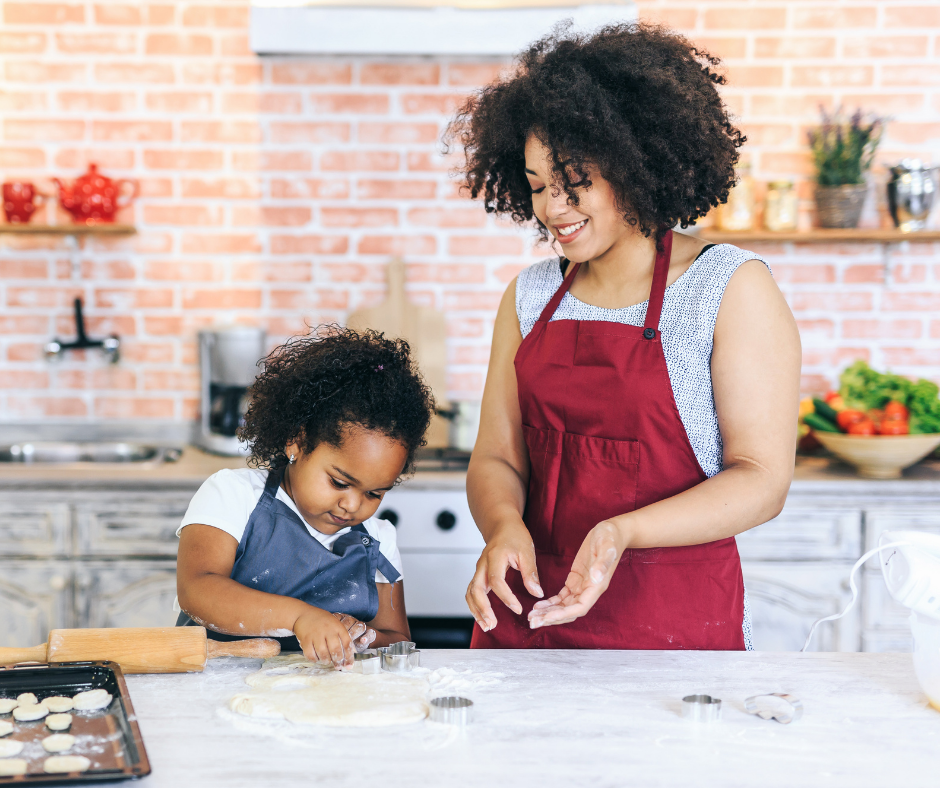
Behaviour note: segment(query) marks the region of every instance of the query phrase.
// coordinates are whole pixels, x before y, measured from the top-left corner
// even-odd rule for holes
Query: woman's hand
[[[335,668],[352,667],[356,649],[345,625],[339,618],[324,610],[308,605],[295,621],[292,630],[297,638],[305,657],[310,661],[327,664],[331,663]]]
[[[564,587],[556,596],[536,603],[528,617],[531,629],[571,622],[587,613],[608,587],[626,545],[622,529],[610,521],[603,521],[594,527],[587,535],[575,558]]]
[[[540,598],[544,595],[539,583],[535,558],[534,544],[527,528],[521,521],[502,525],[492,534],[477,563],[476,571],[466,593],[467,604],[477,623],[484,632],[496,627],[497,621],[487,595],[491,589],[516,615],[522,614],[522,606],[505,581],[507,569],[511,567],[521,573],[525,587],[533,596]]]
[[[356,651],[361,652],[368,648],[376,638],[377,634],[375,630],[370,628],[363,622],[347,614],[339,613],[332,613],[345,627]]]

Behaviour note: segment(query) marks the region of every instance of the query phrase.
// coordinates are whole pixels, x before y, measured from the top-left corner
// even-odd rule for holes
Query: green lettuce
[[[905,377],[889,373],[880,373],[871,369],[865,361],[859,360],[844,370],[840,378],[840,394],[846,407],[865,411],[875,408],[882,408],[893,399],[905,405],[910,413],[911,434],[940,432],[940,388],[933,382],[923,379],[912,381]]]

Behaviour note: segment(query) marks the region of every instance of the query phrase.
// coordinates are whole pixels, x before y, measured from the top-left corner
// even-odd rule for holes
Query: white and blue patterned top
[[[728,244],[718,244],[706,249],[678,279],[666,288],[660,324],[662,346],[677,407],[694,453],[707,477],[715,476],[722,468],[722,442],[714,400],[711,373],[714,328],[723,295],[730,278],[742,263],[755,258],[768,265],[759,255]],[[531,265],[518,275],[515,295],[516,309],[523,338],[530,332],[548,302],[563,282],[559,259],[553,258]],[[614,322],[638,326],[644,325],[648,301],[618,309],[608,309],[584,303],[567,292],[551,320],[582,320]],[[749,602],[745,591],[744,636],[747,649],[752,650]]]

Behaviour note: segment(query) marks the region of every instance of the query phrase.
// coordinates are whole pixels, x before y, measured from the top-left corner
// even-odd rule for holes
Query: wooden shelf
[[[5,224],[0,224],[0,234],[33,235],[52,235],[75,236],[100,235],[131,235],[137,232],[135,226],[122,224],[62,225]]]
[[[804,232],[773,232],[765,230],[735,232],[704,228],[697,234],[703,239],[717,243],[766,242],[811,243],[869,243],[873,242],[885,244],[907,242],[925,242],[940,241],[940,230],[933,229],[907,233],[903,233],[895,229],[858,228],[848,229],[827,229],[819,228]]]

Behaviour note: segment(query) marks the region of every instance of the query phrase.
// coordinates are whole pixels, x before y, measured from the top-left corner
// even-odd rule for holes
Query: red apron
[[[602,321],[550,320],[578,272],[579,264],[556,292],[517,351],[515,363],[524,435],[530,459],[530,475],[524,521],[533,537],[540,584],[549,597],[562,589],[574,558],[588,532],[601,521],[676,495],[707,479],[696,458],[676,406],[658,330],[671,257],[672,235],[669,231],[656,258],[647,314],[644,327]],[[474,627],[472,648],[566,648],[743,650],[743,577],[734,537],[694,546],[625,550],[606,591],[585,616],[566,624],[530,630],[526,617],[536,600],[525,590],[519,573],[511,568],[505,578],[524,609],[517,617],[492,592],[489,597],[499,622],[489,633]]]

